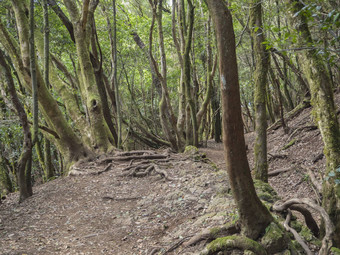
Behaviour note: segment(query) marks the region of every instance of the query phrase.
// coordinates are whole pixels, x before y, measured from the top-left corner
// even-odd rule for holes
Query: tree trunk
[[[270,62],[270,54],[266,49],[264,44],[265,40],[262,22],[262,6],[260,0],[252,0],[250,8],[250,27],[251,33],[254,43],[255,65],[254,81],[255,89],[254,101],[255,109],[255,132],[254,157],[255,165],[254,174],[256,179],[268,182],[268,173],[267,150],[267,120],[266,101],[267,75]]]
[[[93,67],[91,63],[89,50],[90,44],[92,18],[98,2],[93,0],[89,1],[85,1],[80,12],[75,1],[68,0],[64,0],[64,3],[69,13],[73,26],[76,47],[80,70],[81,80],[82,85],[86,99],[85,100],[89,115],[92,140],[92,148],[105,152],[109,149],[109,136],[107,132],[107,126],[105,125],[101,100],[96,84],[96,80]]]
[[[153,11],[153,17],[151,26],[150,30],[149,41],[149,52],[151,60],[158,77],[161,82],[162,88],[162,95],[159,103],[160,117],[162,128],[166,138],[171,143],[171,147],[176,151],[177,151],[182,149],[181,140],[177,130],[177,126],[176,119],[173,112],[170,100],[167,84],[167,74],[166,59],[164,42],[162,20],[162,0],[156,1],[153,4],[152,0],[148,0]],[[157,21],[160,55],[161,67],[161,71],[159,71],[157,64],[153,56],[152,51],[152,39],[153,29],[155,21]]]
[[[38,94],[39,103],[41,106],[41,111],[50,128],[57,134],[55,141],[59,149],[65,158],[68,165],[73,162],[78,160],[83,157],[91,156],[91,151],[86,147],[73,131],[60,110],[56,101],[48,90],[38,66],[37,70]],[[10,56],[21,82],[29,92],[32,92],[30,75],[29,70],[29,59],[28,44],[29,23],[25,11],[27,10],[24,1],[13,0],[12,4],[16,19],[18,28],[18,35],[20,44],[17,43],[4,26],[2,22],[0,22],[0,42]]]
[[[242,123],[237,64],[236,55],[235,38],[231,14],[223,0],[207,0],[207,4],[215,26],[219,56],[219,65],[221,80],[222,110],[223,112],[223,138],[226,164],[232,191],[236,204],[239,210],[240,222],[242,226],[242,230],[245,235],[253,239],[258,238],[273,219],[270,213],[257,197],[252,179],[246,154],[246,150]]]
[[[31,161],[32,149],[32,139],[27,117],[24,108],[21,103],[17,95],[12,77],[10,68],[6,62],[4,53],[0,49],[0,70],[6,79],[11,99],[19,117],[21,125],[22,125],[24,134],[23,148],[19,159],[18,166],[17,174],[19,190],[19,202],[23,201],[30,196],[32,196],[32,192],[31,185],[26,181],[31,179],[27,178],[27,174],[31,174],[30,169],[31,165],[29,161]]]
[[[316,49],[311,50],[304,51],[300,63],[311,87],[311,103],[313,107],[313,113],[314,119],[320,130],[324,144],[324,154],[326,158],[326,167],[325,176],[323,184],[323,206],[326,210],[335,226],[333,241],[336,247],[340,249],[340,185],[335,182],[340,179],[340,173],[339,169],[340,161],[340,132],[333,92],[331,84],[331,80],[328,74],[327,69]],[[301,2],[296,0],[288,0],[286,1],[292,8],[292,19],[296,29],[300,36],[299,41],[299,45],[314,45],[314,43],[308,27],[307,18],[302,10],[303,6]]]
[[[190,116],[191,122],[187,121],[186,134],[186,146],[191,145],[198,146],[198,129],[196,113],[196,106],[194,101],[194,97],[191,88],[191,71],[190,54],[192,42],[192,38],[194,18],[194,8],[191,0],[188,0],[189,8],[188,12],[189,24],[187,35],[186,42],[183,59],[184,71],[184,81],[186,100],[189,106],[190,110],[190,114],[188,117],[188,121]],[[192,142],[189,135],[189,134],[192,133]]]

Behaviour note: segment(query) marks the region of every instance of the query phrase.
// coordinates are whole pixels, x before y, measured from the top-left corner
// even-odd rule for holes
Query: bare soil
[[[9,194],[0,206],[0,254],[116,254],[120,255],[145,254],[198,254],[205,244],[200,244],[193,247],[184,247],[180,244],[208,227],[219,226],[236,218],[236,210],[229,189],[228,179],[226,174],[222,145],[209,140],[208,147],[200,149],[201,157],[193,154],[171,154],[172,160],[160,167],[174,180],[167,180],[155,172],[143,177],[122,176],[123,170],[129,163],[114,163],[110,170],[98,175],[89,174],[60,178],[34,188],[34,196],[18,205],[18,193]],[[284,157],[270,160],[269,171],[287,168],[291,169],[269,179],[270,183],[283,199],[294,197],[308,197],[314,199],[318,197],[309,180],[306,169],[310,169],[319,177],[326,163],[322,153],[323,145],[318,129],[309,131],[301,130],[292,137],[291,134],[298,128],[314,124],[310,117],[311,108],[308,108],[287,124],[291,130],[289,134],[284,134],[282,128],[272,131],[268,135],[268,152],[272,155],[280,155]],[[251,167],[253,164],[253,148],[254,134],[246,134],[246,142],[248,146],[248,157]],[[100,166],[95,162],[90,162],[81,166],[89,173]],[[286,149],[282,149],[294,138],[296,143]],[[203,152],[209,160],[202,157]]]

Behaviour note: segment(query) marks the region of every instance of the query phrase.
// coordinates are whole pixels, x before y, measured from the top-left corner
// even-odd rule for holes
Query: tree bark
[[[331,84],[331,80],[328,74],[327,69],[322,59],[315,49],[311,49],[303,52],[300,63],[310,85],[311,93],[311,103],[313,107],[313,112],[314,119],[321,133],[324,144],[324,154],[326,158],[326,167],[325,176],[323,184],[323,206],[329,215],[335,227],[334,233],[340,233],[340,186],[335,181],[340,179],[340,173],[339,169],[340,161],[340,132],[333,92]],[[303,5],[300,1],[294,0],[285,0],[291,6],[292,20],[299,35],[299,45],[315,45],[308,26],[308,22],[303,10]],[[340,249],[340,235],[338,234],[333,236],[334,245]]]
[[[254,43],[255,65],[254,79],[255,91],[254,99],[255,111],[255,135],[254,154],[255,166],[254,173],[255,179],[261,180],[268,183],[268,173],[267,150],[267,120],[266,101],[267,75],[270,62],[270,54],[266,49],[264,44],[265,40],[262,22],[262,5],[260,0],[252,0],[250,8],[250,27],[251,33]]]
[[[75,41],[81,76],[81,83],[83,83],[83,88],[85,93],[86,99],[85,99],[89,114],[90,123],[92,140],[92,148],[105,152],[109,149],[109,138],[104,120],[102,105],[97,87],[96,86],[96,80],[93,67],[91,63],[89,49],[90,45],[91,25],[93,14],[99,1],[93,0],[85,1],[80,11],[75,1],[68,0],[64,0],[64,3],[69,13],[71,21],[73,25]]]
[[[15,89],[14,82],[12,78],[10,68],[6,62],[4,54],[0,48],[0,70],[4,75],[6,79],[11,99],[19,117],[21,125],[22,125],[24,134],[23,148],[19,159],[18,166],[17,176],[18,180],[19,192],[19,202],[23,201],[30,196],[32,196],[32,192],[31,185],[28,185],[27,179],[30,180],[30,178],[27,178],[27,174],[31,174],[30,168],[31,166],[30,162],[32,157],[32,139],[27,117],[24,108],[20,102]]]
[[[234,199],[239,210],[240,222],[242,226],[242,232],[247,236],[253,239],[258,238],[265,230],[267,226],[273,219],[270,213],[257,197],[252,179],[246,154],[246,149],[243,131],[241,112],[241,108],[236,55],[235,38],[231,14],[223,0],[207,0],[207,4],[215,26],[219,56],[219,65],[221,80],[221,87],[223,118],[223,133],[224,151],[228,174]]]
[[[89,156],[91,152],[75,134],[61,112],[56,101],[47,88],[42,77],[39,67],[37,66],[38,97],[39,103],[41,106],[41,111],[50,128],[57,133],[57,139],[55,139],[56,144],[65,158],[68,165],[73,162],[79,160],[80,158]],[[28,48],[29,42],[29,22],[26,13],[25,1],[13,0],[12,4],[16,19],[16,23],[19,29],[18,28],[19,45],[7,30],[2,22],[0,22],[0,42],[10,57],[17,72],[21,82],[29,92],[32,92],[31,81],[29,69],[29,52]]]

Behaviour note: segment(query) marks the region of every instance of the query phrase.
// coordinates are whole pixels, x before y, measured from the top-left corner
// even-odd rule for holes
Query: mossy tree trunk
[[[179,135],[177,128],[177,121],[172,108],[169,95],[167,83],[167,67],[164,40],[162,20],[162,15],[163,9],[162,0],[153,1],[149,0],[150,5],[152,8],[153,16],[151,25],[150,29],[149,40],[149,53],[153,66],[158,77],[161,83],[162,89],[162,93],[161,98],[159,104],[159,111],[162,128],[165,136],[170,143],[172,148],[176,151],[182,150],[181,138]],[[157,23],[158,35],[160,54],[160,71],[153,55],[152,50],[153,30],[155,21]]]
[[[80,11],[75,1],[67,0],[63,0],[70,16],[71,21],[73,25],[76,48],[79,63],[82,87],[84,91],[85,100],[89,116],[91,133],[92,143],[93,148],[104,152],[108,150],[109,146],[109,138],[108,129],[105,122],[103,114],[102,104],[96,83],[96,79],[90,57],[90,43],[93,15],[98,3],[98,1],[89,0],[85,1]]]
[[[77,136],[67,122],[59,108],[57,103],[48,89],[41,74],[39,67],[37,66],[36,70],[37,72],[38,98],[41,111],[50,129],[55,132],[54,141],[68,164],[78,160],[91,154],[90,150],[83,143]],[[3,23],[0,21],[0,42],[3,47],[11,59],[20,79],[21,84],[23,84],[28,91],[32,92],[30,72],[29,55],[29,51],[28,47],[29,43],[29,24],[26,11],[27,9],[27,1],[12,0],[12,5],[16,19],[16,24],[18,28],[18,32],[19,44],[7,30]]]
[[[196,105],[194,101],[194,96],[192,92],[191,85],[191,67],[190,54],[192,43],[192,38],[194,19],[194,8],[191,0],[187,0],[189,8],[188,13],[188,28],[185,47],[183,58],[184,72],[184,81],[186,100],[188,104],[190,109],[190,113],[188,117],[190,116],[191,122],[187,121],[186,132],[186,145],[192,145],[198,147],[198,129],[196,113]],[[192,141],[191,138],[190,133],[192,133]]]
[[[253,239],[257,239],[273,219],[270,213],[262,203],[256,194],[247,159],[245,143],[242,124],[241,109],[236,53],[235,38],[231,14],[223,0],[207,0],[207,4],[215,26],[219,56],[219,67],[220,71],[223,121],[223,133],[224,151],[228,174],[233,196],[239,211],[240,221],[243,233],[247,236]]]
[[[327,69],[316,49],[312,49],[303,52],[302,57],[299,58],[301,67],[306,75],[311,91],[311,103],[313,107],[313,113],[314,119],[320,130],[324,144],[324,152],[326,159],[326,166],[325,177],[323,183],[323,206],[326,210],[335,226],[333,241],[335,246],[340,248],[340,185],[336,183],[340,178],[340,173],[339,169],[340,163],[340,131],[335,106],[331,80],[328,74]],[[303,10],[303,4],[297,0],[287,0],[286,2],[291,6],[292,20],[299,35],[299,43],[301,46],[306,45],[315,45],[308,27],[306,15]]]
[[[21,202],[32,195],[32,188],[31,183],[27,183],[32,179],[27,178],[27,174],[31,174],[31,170],[28,168],[31,168],[32,152],[32,139],[27,117],[26,113],[17,95],[15,88],[14,82],[12,77],[10,68],[5,59],[4,53],[0,49],[0,73],[4,75],[8,86],[8,90],[11,97],[11,99],[19,117],[20,122],[22,126],[24,135],[22,152],[21,153],[18,164],[17,176],[19,189],[19,202]]]
[[[254,172],[255,178],[268,183],[268,173],[267,150],[267,136],[266,132],[267,128],[266,93],[268,68],[270,63],[270,54],[266,49],[264,44],[265,40],[262,22],[262,5],[260,0],[252,0],[250,8],[250,27],[251,33],[254,43],[255,64],[254,81],[255,93],[254,97],[255,113],[255,130],[256,138],[254,146],[254,153],[255,167]]]

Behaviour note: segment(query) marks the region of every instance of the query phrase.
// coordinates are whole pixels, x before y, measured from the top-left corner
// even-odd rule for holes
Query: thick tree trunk
[[[223,0],[207,0],[208,7],[214,22],[216,33],[219,56],[219,64],[221,80],[222,110],[223,108],[223,139],[227,169],[233,195],[237,206],[239,210],[240,221],[243,233],[249,237],[255,239],[263,233],[268,225],[273,219],[270,213],[257,197],[250,172],[249,165],[247,160],[245,143],[242,123],[237,64],[235,46],[235,38],[231,14]]]
[[[251,35],[254,42],[255,66],[254,80],[255,90],[254,102],[255,108],[255,133],[256,135],[254,147],[254,153],[255,167],[254,172],[255,178],[268,183],[268,173],[267,150],[267,120],[266,101],[267,75],[270,62],[270,54],[266,49],[264,44],[265,40],[262,22],[262,6],[260,0],[252,0],[250,8],[250,25]]]
[[[335,226],[335,234],[333,238],[334,244],[337,248],[340,248],[340,217],[340,185],[335,182],[340,179],[340,173],[339,169],[340,161],[340,132],[333,92],[331,84],[331,80],[328,74],[327,69],[316,49],[304,51],[300,63],[311,87],[311,103],[313,107],[313,111],[314,119],[320,130],[324,144],[324,152],[326,159],[326,165],[325,178],[323,184],[323,206],[326,210]],[[309,29],[306,16],[302,10],[303,6],[301,2],[296,0],[287,0],[287,4],[292,5],[292,19],[296,29],[300,35],[299,40],[300,45],[314,45]]]
[[[97,1],[85,1],[80,12],[75,1],[68,0],[64,0],[65,5],[69,13],[73,25],[75,41],[81,76],[81,81],[86,99],[86,105],[88,110],[90,122],[92,143],[93,148],[104,152],[108,150],[109,146],[109,136],[107,127],[104,120],[102,105],[96,82],[94,71],[90,58],[90,54],[89,49],[90,45],[92,17],[98,3]]]

